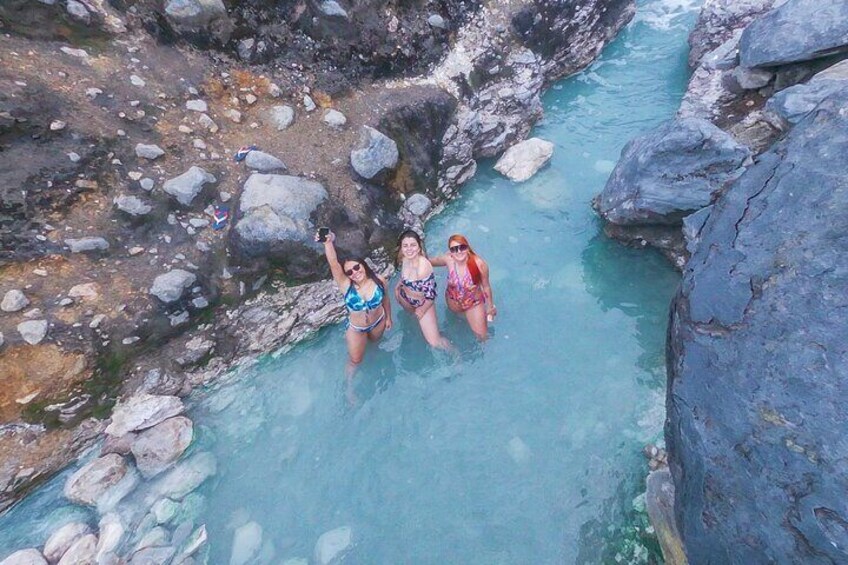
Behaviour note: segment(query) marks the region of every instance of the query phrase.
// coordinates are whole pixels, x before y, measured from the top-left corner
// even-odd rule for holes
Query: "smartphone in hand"
[[[329,234],[330,232],[330,228],[328,227],[319,227],[318,232],[318,241],[321,242],[326,242]]]

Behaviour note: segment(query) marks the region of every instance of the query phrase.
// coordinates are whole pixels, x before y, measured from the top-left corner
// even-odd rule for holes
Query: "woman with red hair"
[[[464,236],[457,234],[450,236],[448,242],[449,254],[431,258],[432,266],[444,266],[448,268],[446,295],[447,305],[454,313],[464,313],[471,329],[480,341],[488,338],[487,321],[493,321],[497,313],[489,280],[489,269],[487,263],[475,253]]]

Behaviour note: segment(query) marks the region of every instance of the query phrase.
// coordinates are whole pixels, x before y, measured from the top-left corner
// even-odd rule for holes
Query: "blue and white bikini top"
[[[350,311],[357,311],[374,310],[381,306],[384,295],[382,287],[377,284],[374,292],[371,298],[367,300],[363,299],[356,289],[354,285],[350,284],[344,296],[344,300],[345,304]]]

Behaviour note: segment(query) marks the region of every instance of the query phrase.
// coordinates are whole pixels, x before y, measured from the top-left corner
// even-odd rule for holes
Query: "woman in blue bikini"
[[[325,255],[335,282],[344,294],[344,301],[349,313],[347,324],[346,339],[349,356],[346,374],[351,377],[362,360],[368,341],[378,341],[385,331],[392,327],[391,305],[386,288],[386,282],[373,271],[363,259],[347,259],[342,263],[338,260],[334,244],[335,235],[330,231],[324,242]],[[314,240],[321,241],[317,234]]]
[[[433,268],[426,255],[420,236],[413,230],[407,230],[400,235],[399,242],[398,260],[400,264],[401,279],[395,288],[396,297],[400,305],[407,311],[415,315],[418,320],[423,335],[430,346],[442,349],[450,349],[450,342],[440,334],[434,303],[436,296],[436,282],[433,272]]]

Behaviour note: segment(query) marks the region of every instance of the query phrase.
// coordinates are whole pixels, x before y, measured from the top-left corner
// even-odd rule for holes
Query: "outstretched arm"
[[[447,267],[447,255],[441,255],[429,258],[430,263],[435,267]]]
[[[348,280],[343,271],[343,268],[338,259],[336,251],[334,246],[335,234],[330,232],[324,242],[324,250],[326,258],[332,274],[333,278],[341,290],[345,291],[348,285]],[[318,240],[318,236],[316,234],[316,241]]]

